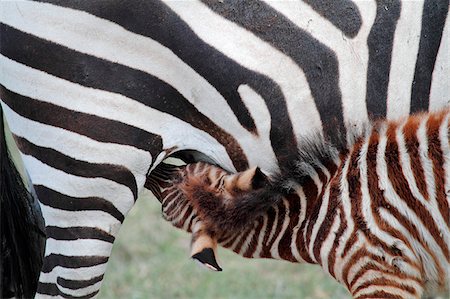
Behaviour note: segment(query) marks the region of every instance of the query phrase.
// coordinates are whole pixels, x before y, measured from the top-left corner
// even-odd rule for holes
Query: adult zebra
[[[320,128],[332,140],[345,133],[346,128],[375,117],[395,117],[419,110],[434,109],[448,105],[448,1],[403,2],[399,1],[361,3],[344,0],[330,3],[323,1],[286,2],[182,2],[140,1],[111,3],[83,1],[1,2],[0,74],[2,109],[14,135],[42,210],[47,237],[44,260],[38,286],[38,296],[91,297],[97,295],[116,233],[143,186],[147,175],[167,156],[176,154],[188,160],[209,160],[232,172],[245,169],[250,165],[258,165],[270,173],[278,170],[296,150],[302,134]],[[27,295],[34,291],[32,285],[24,291]]]

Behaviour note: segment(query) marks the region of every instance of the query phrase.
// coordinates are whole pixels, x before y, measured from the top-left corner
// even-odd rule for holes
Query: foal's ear
[[[237,187],[241,190],[245,191],[249,191],[258,189],[262,188],[268,184],[268,180],[267,176],[263,173],[259,167],[254,167],[249,169],[238,174],[240,176],[239,177],[237,181]]]
[[[259,189],[265,187],[269,182],[268,177],[263,173],[259,167],[256,167],[255,170],[254,175],[252,179],[252,186],[253,190]]]

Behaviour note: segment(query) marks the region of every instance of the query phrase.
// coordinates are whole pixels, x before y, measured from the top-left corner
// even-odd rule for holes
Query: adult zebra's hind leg
[[[66,195],[44,185],[35,185],[40,201],[46,223],[46,230],[47,238],[45,254],[37,291],[37,295],[45,295],[78,298],[89,298],[94,296],[98,293],[115,237],[124,218],[123,214],[109,204],[107,200],[97,196],[76,197]]]
[[[40,203],[42,214],[45,221],[45,231],[47,236],[43,264],[39,278],[36,298],[52,296],[66,298],[91,298],[96,296],[100,288],[114,241],[125,216],[134,204],[136,198],[145,181],[145,176],[151,162],[151,157],[149,153],[129,146],[99,142],[77,134],[33,122],[23,119],[11,112],[10,119],[16,118],[11,127],[15,139],[22,154],[23,161]],[[42,131],[46,134],[34,136],[25,129],[33,124],[33,133]],[[21,127],[22,122],[30,125]]]
[[[114,241],[125,216],[132,207],[137,196],[137,189],[134,177],[129,171],[122,167],[118,166],[94,164],[84,170],[78,169],[79,173],[68,173],[44,164],[35,157],[25,157],[26,163],[32,170],[32,181],[41,205],[42,213],[45,220],[47,239],[44,259],[37,290],[38,297],[42,295],[59,296],[66,298],[90,298],[95,296],[99,291]],[[64,164],[71,163],[71,158],[66,157]],[[89,171],[89,175],[85,175],[84,171]]]

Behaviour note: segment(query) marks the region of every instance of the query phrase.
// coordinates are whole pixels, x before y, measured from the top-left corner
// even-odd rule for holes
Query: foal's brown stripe
[[[176,224],[179,225],[181,227],[183,227],[187,220],[189,216],[190,216],[193,209],[189,204],[188,202],[183,202],[180,206],[178,211],[182,211],[185,209],[188,204],[189,206],[186,210],[186,211],[183,216],[181,220]],[[176,218],[179,215],[171,215],[172,220]]]
[[[428,191],[426,185],[425,176],[418,149],[419,149],[419,142],[416,134],[418,128],[420,124],[420,118],[416,117],[411,117],[405,125],[403,129],[404,140],[407,151],[411,162],[411,166],[414,176],[416,184],[420,192],[424,197],[425,199],[429,199]]]
[[[373,262],[366,265],[356,273],[354,277],[350,283],[351,286],[356,282],[359,277],[363,276],[366,272],[371,271],[377,271],[395,276],[402,280],[406,280],[407,279],[415,281],[419,283],[419,284],[423,283],[422,278],[418,277],[411,276],[392,267],[392,265],[387,263],[382,257],[373,255],[374,254],[367,253],[367,255]],[[416,265],[411,265],[414,267],[420,272],[422,269]]]
[[[267,212],[267,224],[263,242],[262,241],[263,248],[261,252],[261,257],[264,258],[269,258],[271,257],[270,248],[268,245],[269,241],[269,237],[271,232],[271,230],[276,229],[272,226],[274,226],[274,224],[276,213],[274,208],[270,208]]]
[[[278,237],[281,231],[284,221],[288,214],[288,212],[285,207],[284,202],[282,199],[278,205],[277,204],[278,212],[278,219],[277,223],[274,223],[275,227],[275,232],[273,235],[271,241],[270,239],[267,245],[269,249],[272,248],[275,241]]]
[[[401,280],[410,279],[419,283],[422,283],[421,278],[411,277],[399,271],[394,268],[386,261],[382,257],[373,255],[364,248],[361,248],[353,254],[343,268],[343,277],[344,283],[350,291],[355,284],[366,272],[371,271],[375,271],[391,275],[397,277]],[[349,277],[350,269],[362,259],[366,257],[372,261],[362,266],[355,274],[351,281],[349,281]],[[370,285],[371,281],[368,281],[367,284]],[[388,281],[386,284],[389,285]],[[355,293],[356,291],[352,292]]]
[[[238,238],[240,234],[240,232],[236,232],[238,233],[235,233],[228,235],[227,236],[220,239],[219,242],[222,246],[226,248],[230,248],[233,244],[235,242],[236,238]]]
[[[392,287],[403,291],[408,293],[412,295],[416,295],[417,294],[416,289],[404,283],[400,283],[397,281],[387,278],[376,278],[365,282],[357,287],[352,293],[356,293],[364,289],[374,286]],[[388,273],[384,271],[379,271],[387,274],[389,274]]]
[[[184,213],[182,220],[175,223],[174,220],[178,217],[177,213],[181,213],[185,207],[189,204],[187,201],[182,202],[172,209],[168,209],[162,212],[165,216],[166,220],[170,221],[173,225],[179,228],[183,227],[183,226],[185,222],[184,220],[189,216],[188,213]]]
[[[302,259],[307,263],[314,263],[308,251],[308,249],[304,235],[306,227],[305,223],[305,219],[301,224],[299,229],[297,232],[296,240],[296,244],[295,244]],[[307,207],[302,207],[300,208],[304,209]]]
[[[288,226],[279,242],[278,248],[279,254],[282,259],[290,261],[295,262],[296,260],[292,253],[291,246],[293,235],[292,235],[294,228],[298,223],[301,209],[300,201],[299,197],[295,194],[291,194],[286,196],[287,201],[289,206],[288,212],[289,222]]]
[[[363,258],[367,255],[367,250],[363,247],[362,247],[352,254],[351,258],[349,258],[347,262],[343,267],[342,272],[342,276],[343,282],[346,286],[349,290],[350,288],[349,275],[350,270],[354,264],[358,263],[359,260]]]
[[[427,253],[428,252],[432,257],[434,262],[439,269],[440,273],[443,273],[441,268],[439,267],[439,263],[433,251],[429,247],[427,243],[422,238],[418,228],[405,217],[403,215],[399,210],[386,201],[383,191],[379,187],[378,176],[376,173],[376,156],[378,148],[378,140],[379,136],[376,134],[372,134],[369,145],[369,148],[367,158],[367,165],[369,189],[371,200],[371,206],[373,215],[377,226],[382,230],[386,231],[389,235],[394,236],[399,239],[410,248],[412,247],[408,240],[407,236],[403,235],[400,231],[387,224],[379,215],[379,207],[383,208],[395,217],[400,224],[407,229],[408,233],[421,243]],[[393,255],[396,255],[395,248],[391,247],[384,243],[379,243],[385,251]],[[406,256],[402,258],[411,264],[413,262],[406,260]]]
[[[340,224],[339,228],[336,233],[335,243],[334,241],[328,257],[328,270],[331,276],[335,277],[334,267],[335,265],[337,250],[338,245],[342,242],[340,239],[347,228],[347,223],[345,217],[344,210],[342,206],[343,205],[339,205],[338,212],[339,210]]]
[[[168,189],[167,192],[163,192],[162,208],[167,211],[172,212],[171,213],[181,205],[189,203],[188,202],[188,200],[182,200],[180,204],[180,200],[176,200],[179,198],[184,198],[184,196],[178,189],[174,188],[170,189]],[[172,192],[175,191],[177,192]]]
[[[383,290],[381,291],[375,291],[371,293],[365,294],[359,296],[354,298],[355,299],[372,299],[376,298],[391,299],[404,299],[402,296],[390,293]]]
[[[322,222],[317,234],[313,248],[313,253],[318,263],[321,264],[322,260],[320,255],[320,251],[323,243],[329,234],[334,221],[337,216],[336,214],[339,204],[338,199],[340,192],[340,183],[336,183],[335,179],[332,180],[330,189],[329,198],[326,215],[323,222]],[[342,166],[336,175],[338,179],[342,174]]]
[[[311,178],[308,178],[302,186],[305,196],[308,200],[306,202],[306,207],[301,207],[306,209],[306,215],[310,215],[315,209],[319,209],[321,208],[316,206],[320,205],[317,202],[318,191],[317,187],[314,183]],[[302,258],[308,263],[314,263],[314,262],[309,253],[308,248],[308,242],[306,230],[308,229],[307,220],[303,221],[297,234],[296,245]]]
[[[240,239],[235,248],[233,248],[233,251],[239,254],[241,250],[243,245],[251,231],[254,230],[254,226],[251,226],[251,228],[247,228],[243,234],[242,235]]]
[[[323,185],[318,196],[319,197],[306,197],[309,199],[308,201],[316,204],[314,208],[310,209],[310,213],[307,212],[307,215],[309,215],[308,220],[309,218],[309,223],[307,227],[306,238],[306,243],[308,247],[311,241],[312,232],[313,228],[317,221],[320,210],[325,192],[326,190],[326,181],[327,181],[326,177],[321,170],[316,170],[318,174],[319,178],[319,180]]]
[[[350,237],[346,242],[342,255],[342,256],[346,256],[349,251],[352,247],[356,239],[357,235],[357,229],[358,225],[361,220],[361,200],[362,198],[360,180],[361,174],[358,165],[359,153],[363,142],[359,142],[359,143],[355,145],[353,151],[350,156],[348,171],[346,177],[348,183],[349,189],[349,197],[351,200],[351,211],[346,211],[350,213],[352,218],[354,222],[354,228],[352,233]]]
[[[447,114],[443,113],[438,115],[431,115],[428,120],[427,125],[427,134],[429,142],[428,154],[433,163],[433,170],[434,178],[436,189],[436,199],[440,212],[443,217],[447,227],[450,227],[450,210],[447,198],[445,187],[446,179],[444,167],[444,162],[445,162],[441,146],[441,141],[439,135],[439,130],[442,124],[444,119]],[[449,131],[449,127],[447,127],[447,134]]]
[[[301,228],[298,230],[296,240],[296,246],[302,259],[307,263],[311,263],[310,264],[314,263],[314,261],[311,257],[308,251],[308,247],[307,247],[305,238],[304,237],[304,230],[301,225]]]
[[[364,276],[368,271],[375,271],[384,274],[390,275],[394,277],[398,278],[399,281],[403,281],[407,279],[412,280],[421,284],[423,283],[422,279],[416,277],[410,276],[402,272],[395,268],[380,256],[377,256],[367,252],[365,256],[367,256],[372,261],[366,264],[354,275],[353,279],[349,283],[351,289],[360,278]],[[380,280],[379,282],[376,278],[371,280],[367,280],[361,285],[353,291],[353,294],[359,290],[363,288],[368,287],[372,285],[379,285]],[[385,286],[391,285],[397,283],[391,279],[385,278],[380,278],[385,281]],[[405,285],[405,291],[412,293],[410,288]],[[420,273],[421,269],[418,269]]]
[[[254,230],[255,232],[246,251],[244,252],[243,256],[248,258],[253,257],[257,257],[254,254],[257,248],[259,237],[263,232],[261,231],[263,226],[264,221],[262,216],[260,216],[255,222]]]
[[[197,218],[198,217],[196,213],[194,213],[192,217],[191,216],[188,226],[187,225],[188,229],[187,231],[190,233],[192,231],[192,227],[194,222]],[[190,206],[188,209],[186,214],[185,215],[186,219],[193,213],[193,208]],[[184,224],[186,220],[185,220],[183,222]],[[182,218],[184,219],[184,217]]]

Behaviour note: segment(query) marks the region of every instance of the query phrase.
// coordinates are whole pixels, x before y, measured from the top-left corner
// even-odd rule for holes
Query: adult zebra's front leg
[[[2,105],[12,132],[23,158],[25,168],[28,173],[39,200],[45,223],[45,229],[47,237],[43,265],[39,279],[37,297],[55,296],[73,298],[90,298],[95,296],[99,291],[113,243],[124,218],[133,205],[145,181],[145,176],[153,159],[148,152],[130,145],[99,141],[89,137],[101,137],[87,134],[82,135],[72,131],[29,119],[10,109],[7,105]]]

